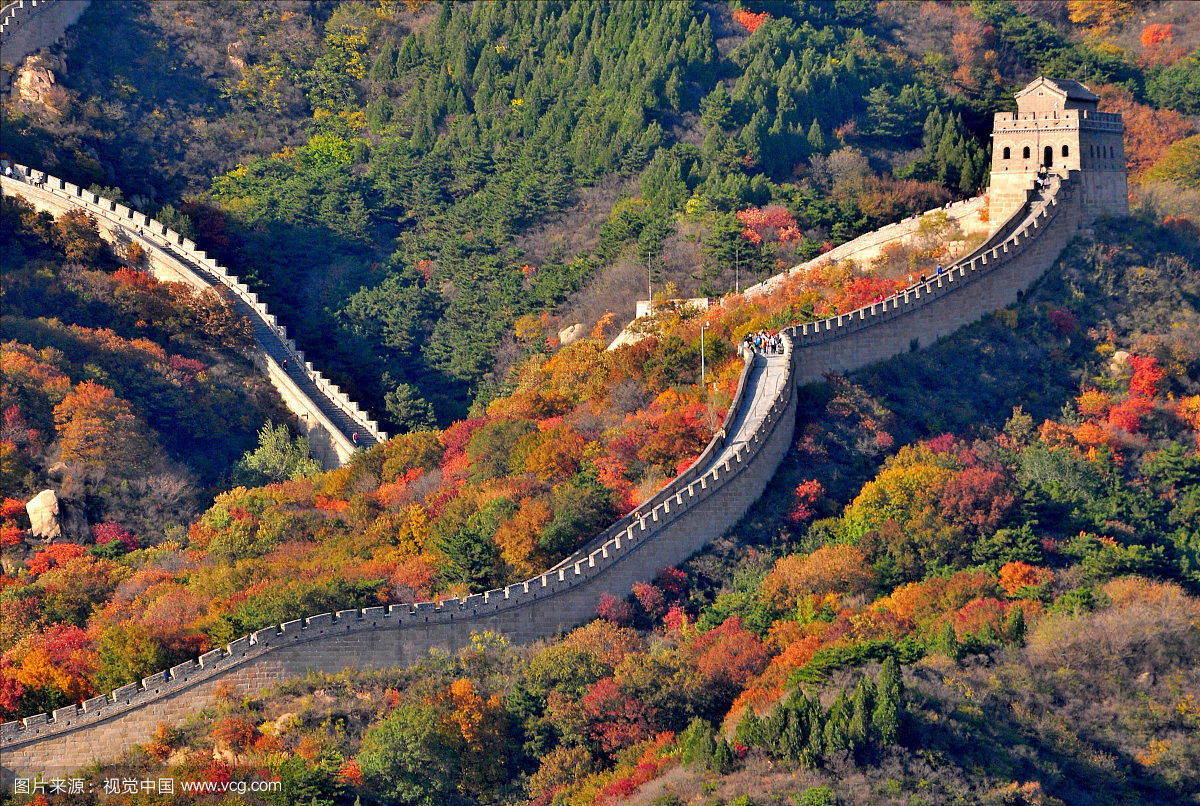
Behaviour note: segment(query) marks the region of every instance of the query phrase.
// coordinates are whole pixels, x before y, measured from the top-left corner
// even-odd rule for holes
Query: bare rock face
[[[27,58],[17,69],[15,80],[20,99],[32,103],[42,103],[50,89],[54,87],[57,82],[54,70],[62,68],[58,59],[41,54]]]
[[[62,529],[59,521],[60,511],[59,503],[56,493],[52,490],[47,489],[39,493],[25,505],[31,524],[30,533],[47,541],[62,538]]]
[[[245,69],[246,64],[243,55],[243,50],[240,42],[233,42],[228,44],[226,49],[227,57],[231,65],[240,71]]]
[[[65,66],[60,58],[42,54],[38,54],[28,58],[17,68],[13,83],[18,99],[38,109],[55,116],[61,115],[65,97],[62,91],[57,89],[56,69],[60,73],[65,70]]]
[[[66,501],[61,501],[54,490],[48,489],[39,493],[25,505],[31,524],[30,532],[36,537],[48,542],[57,540],[81,543],[85,541],[88,535],[88,527],[85,519]]]
[[[585,333],[585,325],[578,323],[559,331],[558,335],[559,341],[562,346],[566,346],[583,337]]]

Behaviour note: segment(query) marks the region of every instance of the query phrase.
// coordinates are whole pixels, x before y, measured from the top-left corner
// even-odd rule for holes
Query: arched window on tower
[[[1004,147],[1003,152],[1003,160],[1010,160],[1010,147]]]
[[[1043,163],[1043,167],[1050,168],[1053,163],[1053,147],[1049,145],[1044,147]]]
[[[1069,155],[1069,147],[1067,144],[1063,144],[1061,150],[1062,157],[1067,158]]]
[[[1023,150],[1023,159],[1030,159],[1030,149],[1027,145]]]

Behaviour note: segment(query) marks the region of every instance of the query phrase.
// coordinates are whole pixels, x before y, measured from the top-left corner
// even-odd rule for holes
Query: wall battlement
[[[735,449],[718,453],[724,437],[715,438],[703,458],[674,480],[634,516],[621,518],[601,544],[529,580],[462,598],[325,613],[265,628],[197,658],[77,705],[0,725],[0,747],[4,748],[3,776],[46,766],[47,752],[62,769],[81,766],[99,752],[113,753],[131,745],[163,719],[182,714],[210,698],[218,680],[250,687],[315,670],[337,671],[348,666],[375,668],[411,663],[434,646],[453,648],[466,643],[472,631],[495,630],[524,641],[549,635],[590,618],[601,593],[626,591],[634,581],[648,579],[661,568],[679,563],[737,522],[761,493],[790,445],[794,422],[796,390],[790,341],[785,338],[785,353],[772,369],[766,357],[748,355],[739,391],[746,406],[754,402],[744,397],[756,373],[760,381],[774,371],[771,404],[761,419],[748,424]]]
[[[504,588],[447,600],[321,614],[262,629],[190,661],[80,704],[0,726],[0,746],[5,748],[4,776],[46,767],[47,753],[65,768],[89,762],[101,747],[110,755],[148,735],[158,722],[177,718],[211,700],[218,682],[249,692],[312,669],[332,672],[347,667],[376,668],[414,662],[433,646],[460,647],[473,631],[494,630],[521,642],[553,634],[591,617],[600,593],[620,593],[664,567],[679,563],[737,522],[772,477],[792,438],[797,384],[819,379],[824,371],[844,371],[907,349],[909,334],[927,327],[919,312],[944,308],[944,301],[958,302],[972,321],[991,298],[968,293],[989,278],[999,278],[1010,297],[1019,291],[1011,283],[1040,275],[1076,231],[1068,183],[1059,182],[1052,192],[947,274],[914,287],[905,298],[784,331],[784,373],[766,414],[733,450],[726,450],[736,412],[752,406],[761,393],[765,358],[749,356],[727,418],[701,458],[637,513],[620,519],[595,542],[543,574]],[[1032,248],[1050,233],[1062,231],[1049,249],[1034,256]],[[897,322],[905,326],[899,334],[886,334]],[[843,359],[829,362],[830,347]]]
[[[19,164],[13,164],[14,177],[0,177],[3,192],[21,197],[39,209],[58,215],[70,209],[82,209],[93,217],[105,239],[123,246],[137,241],[148,254],[151,272],[160,279],[185,283],[199,291],[215,287],[228,290],[237,309],[252,322],[259,351],[254,357],[291,410],[306,424],[313,451],[326,467],[335,467],[348,459],[356,449],[387,440],[387,434],[352,400],[309,362],[278,320],[248,287],[189,239],[160,222],[125,205],[87,191],[74,184]],[[357,446],[352,437],[356,432],[359,436]]]
[[[700,458],[632,516],[625,516],[588,545],[544,573],[506,588],[440,601],[324,613],[259,630],[190,661],[80,704],[0,725],[0,782],[19,774],[66,773],[94,760],[109,760],[146,737],[160,723],[177,721],[213,700],[219,684],[248,694],[311,670],[335,672],[345,668],[395,667],[416,661],[434,647],[451,649],[464,645],[473,631],[493,630],[519,642],[550,636],[593,617],[601,593],[625,593],[633,582],[649,579],[661,568],[678,564],[735,524],[762,493],[792,442],[798,385],[820,380],[826,373],[850,371],[927,344],[1015,300],[1049,268],[1076,234],[1093,220],[1097,208],[1089,204],[1089,171],[1067,169],[1052,177],[1042,193],[1023,188],[1010,215],[982,245],[941,274],[924,279],[889,300],[817,322],[785,328],[783,358],[748,355],[727,418]],[[70,199],[84,194],[63,182],[58,189]],[[155,222],[168,243],[181,238]],[[766,399],[772,401],[760,418],[750,417]],[[95,196],[84,205],[102,206]]]

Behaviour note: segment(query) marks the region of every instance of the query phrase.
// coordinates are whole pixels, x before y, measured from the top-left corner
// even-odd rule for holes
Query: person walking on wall
[[[352,434],[352,440],[355,446],[359,445],[358,444],[359,438],[358,432],[354,431]]]

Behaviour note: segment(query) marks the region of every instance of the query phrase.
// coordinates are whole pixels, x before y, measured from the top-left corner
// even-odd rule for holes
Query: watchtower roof
[[[1062,108],[1095,108],[1100,99],[1085,86],[1074,80],[1039,77],[1015,94],[1019,110],[1028,106],[1042,107],[1047,99],[1055,99]]]

